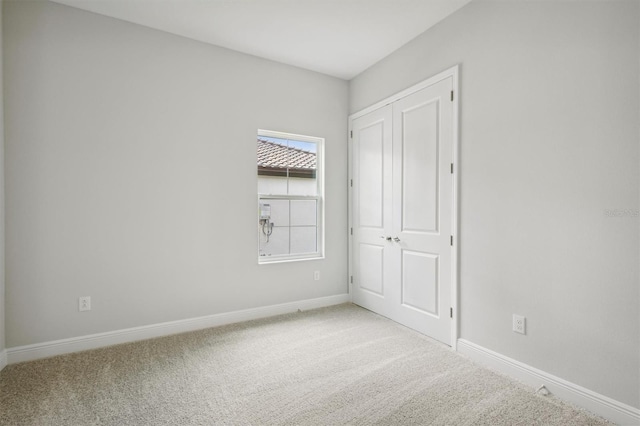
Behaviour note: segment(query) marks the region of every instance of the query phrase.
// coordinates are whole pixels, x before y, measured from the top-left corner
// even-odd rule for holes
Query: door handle
[[[397,236],[392,239],[396,242],[400,242],[400,240]]]
[[[386,236],[380,236],[381,239],[386,239],[387,241],[391,241],[392,239],[392,237],[390,236],[384,237]]]

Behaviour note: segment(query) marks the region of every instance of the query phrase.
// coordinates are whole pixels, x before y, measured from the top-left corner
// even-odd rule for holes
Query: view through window
[[[322,158],[323,138],[260,130],[257,139],[258,212],[259,258],[260,262],[314,258],[322,256]]]

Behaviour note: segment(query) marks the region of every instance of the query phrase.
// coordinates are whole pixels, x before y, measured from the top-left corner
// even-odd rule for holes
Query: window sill
[[[279,263],[285,263],[305,261],[323,260],[325,257],[321,253],[317,255],[310,256],[292,257],[294,256],[281,257],[277,256],[261,257],[258,258],[258,263],[259,265]]]

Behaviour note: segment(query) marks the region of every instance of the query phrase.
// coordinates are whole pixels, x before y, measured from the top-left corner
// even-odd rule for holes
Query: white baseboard
[[[512,377],[526,384],[537,388],[543,385],[554,395],[560,399],[574,404],[602,417],[621,425],[640,425],[640,409],[622,403],[545,372],[460,338],[456,349],[461,353],[476,361],[497,371]]]
[[[136,341],[229,324],[294,312],[298,310],[307,310],[349,302],[349,294],[338,295],[243,310],[163,323],[125,329],[23,346],[8,348],[4,354],[5,363],[11,364],[58,355]],[[0,354],[0,363],[2,358]]]
[[[7,352],[6,350],[2,350],[1,352],[0,350],[0,371],[6,367],[7,365]]]

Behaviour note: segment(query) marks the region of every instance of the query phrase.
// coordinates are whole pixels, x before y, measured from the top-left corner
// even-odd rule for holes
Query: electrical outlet
[[[91,299],[88,295],[84,297],[79,297],[78,301],[79,303],[79,311],[90,311],[91,309]]]
[[[320,281],[320,271],[315,271],[314,274],[314,280],[318,281],[319,279]]]
[[[522,334],[526,334],[526,317],[514,314],[513,315],[513,323],[512,328],[514,332]]]

